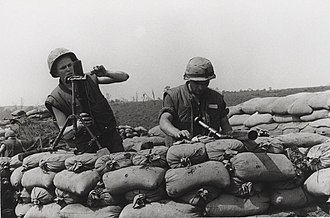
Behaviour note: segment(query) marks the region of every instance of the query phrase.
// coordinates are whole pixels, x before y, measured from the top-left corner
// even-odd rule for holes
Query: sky
[[[84,72],[91,71],[93,66],[103,64],[108,70],[119,70],[128,73],[131,77],[126,82],[101,86],[102,93],[110,95],[110,99],[125,99],[130,101],[137,96],[141,100],[144,93],[151,97],[154,91],[156,98],[161,97],[165,86],[175,87],[184,83],[183,75],[189,59],[196,56],[207,57],[212,63],[217,77],[210,82],[210,87],[219,90],[234,91],[250,89],[276,89],[330,85],[330,1],[324,0],[152,0],[0,0],[0,67],[1,71],[0,86],[0,106],[19,105],[32,106],[43,105],[47,95],[58,85],[58,80],[50,77],[47,60],[50,51],[59,47],[64,47],[74,52],[82,61]]]

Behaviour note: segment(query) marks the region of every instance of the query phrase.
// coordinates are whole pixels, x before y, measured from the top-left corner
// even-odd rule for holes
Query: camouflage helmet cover
[[[212,64],[208,59],[201,57],[195,57],[190,59],[187,65],[186,70],[184,75],[184,79],[186,80],[197,81],[205,81],[210,80],[215,78],[217,76],[214,74],[214,70]]]
[[[49,69],[52,76],[53,78],[58,77],[58,75],[55,69],[54,68],[55,63],[58,59],[64,55],[69,55],[72,59],[74,61],[78,60],[78,59],[75,54],[71,51],[65,48],[57,48],[50,52],[50,53],[47,60]]]

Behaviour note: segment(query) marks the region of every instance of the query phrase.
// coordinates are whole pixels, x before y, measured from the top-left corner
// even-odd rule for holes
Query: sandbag
[[[109,172],[105,173],[103,176],[103,181],[105,186],[109,191],[110,193],[114,195],[118,194],[122,194],[132,190],[139,189],[153,190],[160,186],[163,181],[166,170],[162,168],[158,167],[138,166],[130,166],[128,167]]]
[[[309,122],[309,126],[316,128],[324,127],[328,127],[329,129],[330,125],[330,118],[323,118],[325,119],[314,120],[316,121]]]
[[[135,197],[140,194],[144,195],[145,200],[149,202],[154,202],[162,200],[168,198],[166,191],[165,184],[162,184],[157,188],[153,190],[142,190],[144,189],[133,190],[125,193],[125,198],[128,203],[132,203]]]
[[[31,201],[32,201],[34,205],[43,205],[48,204],[52,202],[53,202],[54,198],[55,198],[55,194],[53,190],[43,188],[39,187],[34,187],[31,192]]]
[[[224,158],[225,153],[229,150],[233,150],[238,152],[242,152],[245,151],[244,143],[239,140],[235,139],[217,139],[217,140],[205,144],[205,147],[207,155],[210,161],[211,160],[218,161],[222,161]]]
[[[87,199],[87,205],[90,207],[102,207],[116,205],[121,205],[124,203],[125,203],[124,197],[121,195],[111,195],[108,190],[101,186],[96,186],[93,190],[89,192]]]
[[[19,203],[23,203],[27,204],[28,203],[32,203],[31,199],[31,195],[29,191],[25,188],[24,188],[20,191],[16,192],[17,196],[17,202]]]
[[[314,110],[311,114],[300,116],[300,119],[305,122],[313,121],[315,120],[327,118],[329,117],[329,110],[323,109],[321,110]]]
[[[312,93],[306,93],[306,94],[297,99],[290,105],[288,109],[288,113],[295,116],[298,116],[310,114],[313,112],[313,108],[310,107],[308,103],[309,98],[314,94]]]
[[[207,160],[207,156],[204,143],[194,143],[192,144],[180,144],[174,145],[172,146],[168,149],[166,158],[168,165],[172,168],[176,168],[189,166],[201,163],[206,161]]]
[[[35,205],[30,208],[25,215],[24,218],[59,218],[59,214],[61,207],[61,206],[55,203],[50,203],[52,204],[48,204],[39,206]]]
[[[132,165],[132,155],[136,152],[120,152],[116,153],[113,153],[109,155],[104,155],[98,158],[95,163],[95,169],[101,176],[105,173]]]
[[[277,154],[283,153],[284,149],[281,141],[276,138],[272,137],[259,137],[255,140],[248,140],[244,141],[244,145],[245,145],[247,151],[253,152],[256,153],[264,152],[275,153],[279,153]]]
[[[71,157],[76,155],[72,152],[64,152],[62,153],[54,153],[46,155],[43,156],[39,161],[39,167],[45,171],[45,172],[50,171],[55,172],[59,172],[65,169],[65,160],[70,157]]]
[[[315,200],[309,193],[304,191],[304,190],[301,186],[296,188],[288,190],[275,190],[270,192],[270,201],[271,203],[274,207],[283,209],[286,208],[297,208],[306,206],[311,203],[316,201]]]
[[[23,162],[18,159],[19,154],[14,155],[16,156],[11,157],[10,162],[9,164],[10,168],[14,168],[15,169],[21,166],[22,166]]]
[[[164,137],[156,136],[146,137],[148,136],[141,136],[139,137],[127,138],[123,140],[123,144],[125,152],[126,151],[139,151],[145,149],[149,149],[155,146],[165,145],[165,139]]]
[[[80,204],[70,204],[61,209],[59,213],[61,218],[93,218],[91,217],[98,218],[118,218],[120,213],[122,209],[120,206],[110,206],[99,208],[89,208]]]
[[[227,115],[229,118],[233,116],[234,115],[243,114],[244,112],[242,110],[242,103],[237,105],[231,106],[228,107],[229,111],[228,115]]]
[[[262,99],[263,98],[253,98],[251,99],[250,99],[246,101],[241,104],[241,110],[246,114],[253,114],[257,112],[256,107],[257,104],[258,106],[260,101],[261,103]]]
[[[12,173],[10,177],[10,182],[13,188],[14,187],[16,189],[21,189],[22,187],[21,180],[22,180],[24,168],[21,166],[17,168],[16,168]]]
[[[270,106],[271,108],[272,114],[279,114],[283,115],[284,114],[288,114],[288,111],[291,106],[295,100],[301,98],[307,94],[308,93],[297,93],[295,94],[289,95],[282,97],[280,97],[273,102]]]
[[[89,192],[93,189],[100,180],[101,178],[99,174],[94,170],[82,171],[84,172],[76,173],[68,170],[64,170],[58,173],[57,173],[55,177],[54,178],[54,184],[56,188],[83,196],[87,196]]]
[[[321,144],[311,147],[307,154],[307,158],[308,158],[310,163],[310,167],[313,171],[317,171],[317,170],[330,167],[330,140],[327,141]]]
[[[306,179],[304,183],[304,189],[314,196],[330,196],[330,168],[325,168],[315,172]]]
[[[18,203],[15,208],[15,214],[17,217],[18,218],[23,218],[27,212],[33,205],[32,203],[22,204],[23,203]]]
[[[65,161],[65,165],[67,170],[72,171],[78,173],[85,171],[94,169],[96,160],[98,159],[97,155],[94,153],[83,153],[85,154],[77,155],[73,156],[66,159]]]
[[[203,163],[191,166],[192,167],[170,169],[165,173],[166,188],[167,194],[171,197],[177,197],[181,196],[194,189],[199,188],[203,186],[212,186],[219,189],[225,188],[229,186],[230,182],[229,174],[227,170],[224,165],[220,162],[214,161],[208,161]]]
[[[48,155],[52,153],[50,152],[42,152],[40,153],[36,153],[31,155],[24,158],[22,162],[22,166],[23,166],[25,170],[28,170],[39,166],[39,162],[41,158],[42,158],[46,155]]]
[[[265,213],[268,209],[270,205],[270,200],[267,194],[258,194],[253,196],[249,198],[241,198],[233,195],[223,194],[217,198],[206,205],[205,209],[207,216],[218,217],[228,217],[249,216],[256,215]]]
[[[268,113],[264,114],[262,114],[257,112],[253,114],[248,118],[248,119],[244,121],[243,125],[250,128],[255,126],[258,125],[263,124],[272,123],[274,122],[273,117],[273,115]]]
[[[22,186],[29,190],[33,190],[31,189],[36,186],[48,189],[49,188],[54,188],[53,180],[56,174],[57,173],[53,172],[50,171],[46,173],[40,168],[39,167],[35,167],[35,168],[25,171],[22,177],[21,182]]]
[[[257,112],[262,113],[266,113],[270,114],[272,113],[272,109],[271,106],[274,101],[280,98],[281,97],[264,97],[259,100],[257,105],[255,105],[255,108]]]
[[[202,209],[198,207],[193,206],[189,204],[179,203],[172,201],[166,200],[162,200],[164,201],[156,202],[152,202],[147,204],[143,207],[134,209],[133,204],[129,204],[125,206],[123,210],[121,212],[119,218],[157,218],[182,217],[200,217],[202,214]]]
[[[205,208],[206,204],[212,201],[218,197],[220,193],[220,190],[211,186],[204,186],[200,188],[190,191],[187,193],[176,199],[177,201],[193,205],[194,206]]]
[[[150,149],[147,149],[136,152],[132,157],[132,161],[133,165],[140,165],[157,167],[168,168],[168,166],[166,158],[168,147],[164,146],[156,146]]]
[[[321,92],[318,92],[314,93],[314,95],[309,98],[307,104],[314,109],[329,109],[330,103],[329,101],[330,97],[330,91],[325,91]]]
[[[238,154],[231,159],[232,166],[234,170],[234,175],[241,179],[249,181],[259,181],[266,182],[273,181],[271,182],[284,180],[294,178],[296,174],[295,169],[290,160],[283,154],[261,153],[244,152]]]
[[[278,123],[282,123],[297,122],[301,121],[299,117],[297,116],[292,115],[288,115],[274,114],[272,118],[273,118],[274,122]]]
[[[239,177],[231,176],[230,179],[230,187],[226,189],[225,190],[226,193],[240,197],[244,197],[246,198],[262,192],[264,189],[264,183],[259,182],[255,182],[247,181],[237,178]]]
[[[239,115],[234,115],[229,118],[229,122],[231,126],[238,126],[243,125],[246,120],[252,115],[249,114],[237,114]]]
[[[301,133],[294,133],[281,135],[274,137],[277,139],[281,141],[283,146],[286,147],[290,147],[294,146],[301,147],[310,147],[323,143],[329,139],[328,137],[313,133],[303,132]]]
[[[66,191],[60,190],[62,189],[55,188],[55,192],[56,198],[54,199],[56,203],[60,204],[58,205],[69,204],[80,203],[85,201],[86,199],[82,196]]]

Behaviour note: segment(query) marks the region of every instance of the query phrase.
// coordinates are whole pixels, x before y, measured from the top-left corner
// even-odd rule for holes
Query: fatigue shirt
[[[101,92],[97,83],[97,79],[96,75],[86,74],[85,86],[86,88],[87,96],[91,111],[91,116],[94,120],[94,124],[91,128],[94,135],[98,137],[102,146],[105,143],[106,148],[110,142],[109,141],[103,142],[101,136],[105,135],[110,135],[117,131],[116,128],[116,121],[112,110],[109,104],[106,99]],[[71,91],[65,85],[60,82],[60,83],[52,92],[47,98],[45,104],[47,108],[53,115],[55,117],[52,107],[56,108],[63,112],[68,118],[72,113],[72,96]],[[92,139],[84,127],[81,132],[80,130],[77,135],[73,141],[67,140],[70,147],[77,147],[78,149],[81,147],[86,147],[86,143],[88,143]],[[76,105],[77,114],[81,114],[82,110],[81,106],[78,100],[76,100]],[[68,124],[71,125],[72,121]]]
[[[188,130],[193,137],[197,135],[205,135],[209,133],[205,130],[198,124],[193,120],[197,117],[200,117],[206,124],[215,129],[218,130],[220,129],[220,120],[228,114],[229,110],[227,107],[222,95],[214,90],[208,88],[199,100],[192,94],[188,87],[188,82],[185,84],[168,90],[164,93],[163,102],[163,107],[161,110],[160,115],[165,112],[169,113],[173,116],[173,120],[172,124],[177,128],[181,130]]]
[[[21,144],[20,140],[14,138],[10,138],[6,140],[1,143],[6,145],[5,146],[4,157],[12,157],[19,153],[23,152],[22,142]]]

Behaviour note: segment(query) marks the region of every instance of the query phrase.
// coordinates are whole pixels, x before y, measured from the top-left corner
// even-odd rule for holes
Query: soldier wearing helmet
[[[163,105],[159,117],[161,130],[166,133],[167,137],[166,143],[169,147],[175,140],[185,139],[190,139],[195,136],[207,134],[204,129],[194,122],[195,117],[200,117],[204,123],[215,129],[224,133],[232,131],[227,115],[229,111],[224,100],[223,96],[219,93],[209,88],[209,82],[216,77],[212,64],[208,59],[201,57],[193,57],[188,63],[184,75],[184,79],[187,80],[186,84],[170,89],[166,90],[163,97]]]
[[[14,131],[10,129],[5,131],[5,140],[1,142],[0,149],[0,155],[3,157],[12,157],[19,153],[23,152],[23,149],[21,141],[16,138],[16,135]]]
[[[116,71],[106,70],[104,66],[100,65],[101,66],[95,66],[92,71],[85,74],[86,78],[84,81],[89,105],[91,110],[90,114],[83,113],[81,106],[77,100],[77,112],[82,118],[86,126],[92,126],[93,134],[95,135],[102,146],[108,148],[110,152],[119,152],[123,150],[122,140],[116,129],[117,124],[112,110],[108,102],[101,92],[98,84],[108,84],[126,81],[129,77],[129,75],[120,71]],[[79,59],[77,57],[73,52],[63,48],[56,48],[48,55],[48,66],[52,77],[59,78],[59,84],[46,99],[45,105],[52,114],[61,130],[63,128],[68,117],[73,113],[71,104],[72,98],[72,86],[70,78],[74,75],[73,68],[73,62]],[[96,152],[98,148],[96,145],[91,147],[89,145],[91,138],[84,125],[80,122],[77,123],[78,131],[75,133],[71,122],[64,132],[63,137],[69,146],[75,148],[79,151]]]

